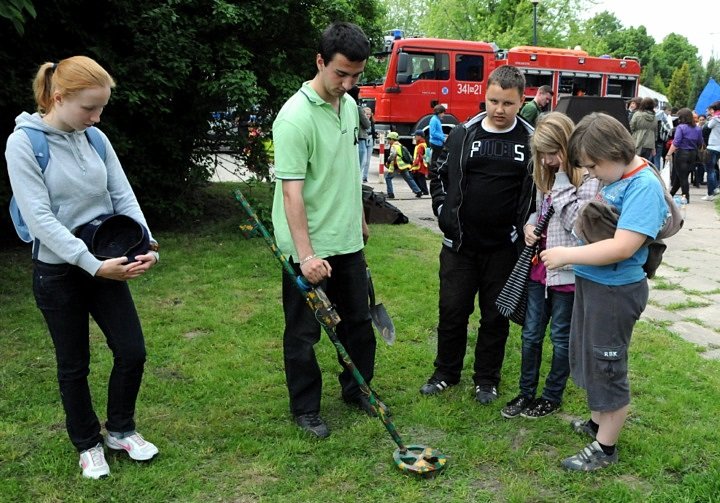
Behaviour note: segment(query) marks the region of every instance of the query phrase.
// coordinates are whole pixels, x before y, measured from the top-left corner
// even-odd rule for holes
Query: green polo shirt
[[[363,247],[362,228],[362,195],[359,171],[359,158],[356,140],[359,129],[359,118],[355,101],[347,95],[342,96],[339,114],[312,89],[306,81],[299,91],[285,103],[273,124],[273,137],[275,162],[274,169],[277,180],[272,211],[275,239],[281,251],[287,256],[299,261],[302,257],[298,257],[287,222],[282,191],[282,180],[304,180],[303,197],[307,216],[310,239],[315,254],[323,258],[360,251]]]
[[[534,127],[541,112],[535,100],[534,99],[524,105],[520,111],[520,115],[525,119]]]

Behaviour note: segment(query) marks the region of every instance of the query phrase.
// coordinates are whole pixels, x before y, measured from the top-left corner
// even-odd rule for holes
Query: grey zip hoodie
[[[89,252],[84,242],[72,234],[73,230],[100,215],[115,213],[129,216],[147,227],[147,223],[116,155],[106,136],[100,131],[107,151],[105,164],[88,141],[84,131],[65,132],[54,128],[43,122],[40,115],[23,112],[17,117],[15,131],[8,137],[5,154],[11,186],[19,208],[32,236],[39,241],[37,258],[43,262],[53,264],[67,263],[78,266],[94,276],[102,263]],[[46,132],[49,150],[49,159],[46,170],[42,173],[34,154],[29,138],[19,127],[28,127]]]

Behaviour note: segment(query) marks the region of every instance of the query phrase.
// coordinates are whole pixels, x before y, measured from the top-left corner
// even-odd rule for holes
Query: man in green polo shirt
[[[346,93],[358,82],[370,53],[370,44],[362,30],[353,23],[333,23],[323,32],[316,60],[317,74],[284,104],[273,125],[276,185],[272,214],[276,242],[298,273],[314,284],[320,284],[336,307],[342,320],[336,328],[337,335],[368,384],[373,376],[376,344],[368,305],[366,268],[362,250],[369,234],[364,219],[357,150],[359,123],[356,102]],[[328,427],[319,415],[322,379],[313,346],[320,338],[320,326],[295,286],[295,279],[283,272],[283,306],[285,315],[284,360],[291,411],[298,426],[321,439],[329,435]],[[372,414],[368,400],[361,392],[351,373],[344,369],[339,377],[343,400]]]
[[[533,100],[525,104],[519,114],[530,123],[534,127],[540,114],[546,111],[548,104],[552,101],[553,92],[551,86],[547,85],[543,85],[537,88],[536,95]]]

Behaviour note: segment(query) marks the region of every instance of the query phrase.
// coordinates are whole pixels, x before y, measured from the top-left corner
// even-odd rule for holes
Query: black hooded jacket
[[[443,244],[458,252],[463,242],[463,230],[460,215],[460,210],[467,195],[466,191],[467,183],[465,182],[467,161],[477,129],[487,114],[482,112],[466,122],[455,127],[448,137],[438,161],[430,170],[430,188],[433,212],[438,218],[438,224],[444,235]],[[515,230],[511,238],[519,249],[523,249],[524,243],[523,228],[529,216],[535,209],[535,188],[532,177],[532,161],[528,160],[527,175],[523,181],[521,190],[518,196]],[[534,132],[532,126],[519,115],[517,119],[530,133]]]

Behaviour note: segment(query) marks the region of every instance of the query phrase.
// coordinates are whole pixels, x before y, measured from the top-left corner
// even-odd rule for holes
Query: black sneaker
[[[490,404],[498,398],[498,394],[497,387],[492,385],[476,385],[476,400],[482,404]]]
[[[327,438],[330,434],[330,432],[326,424],[317,413],[309,413],[296,416],[294,419],[297,425],[303,430],[321,439]]]
[[[415,192],[415,197],[417,198],[421,198],[423,195],[423,193],[421,192],[417,192],[416,194]]]
[[[582,435],[586,435],[592,439],[592,440],[596,440],[597,431],[591,427],[588,420],[577,419],[570,422],[571,426],[574,431]]]
[[[524,409],[534,401],[533,397],[527,396],[520,394],[510,401],[507,404],[501,411],[501,415],[506,418],[510,419],[519,416]]]
[[[456,385],[458,382],[448,382],[437,377],[432,376],[427,383],[423,385],[420,389],[420,393],[424,395],[431,395],[438,394],[444,391],[450,387]]]
[[[544,398],[540,398],[533,401],[525,410],[521,411],[521,417],[534,419],[544,417],[557,411],[560,406],[560,402],[554,402]]]
[[[387,199],[395,199],[395,195],[391,193],[392,194],[387,194]]]

